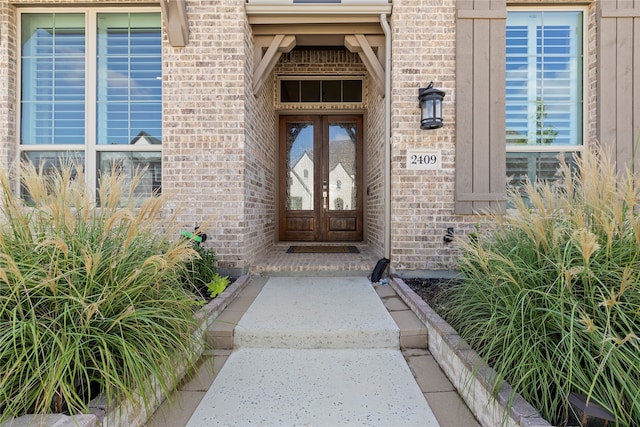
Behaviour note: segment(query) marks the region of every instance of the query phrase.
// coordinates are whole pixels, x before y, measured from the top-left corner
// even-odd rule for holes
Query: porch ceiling
[[[298,46],[345,46],[352,52],[357,52],[365,65],[380,93],[384,95],[384,72],[385,44],[384,33],[380,23],[381,19],[391,13],[391,4],[364,5],[354,4],[275,4],[246,3],[246,13],[253,32],[255,45],[254,52],[254,96],[259,93],[266,78],[270,74],[281,55]]]

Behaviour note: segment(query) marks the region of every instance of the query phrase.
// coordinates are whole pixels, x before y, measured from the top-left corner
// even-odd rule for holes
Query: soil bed
[[[426,302],[434,310],[442,317],[447,305],[447,291],[452,288],[452,287],[461,283],[461,279],[443,278],[403,278],[404,283]]]

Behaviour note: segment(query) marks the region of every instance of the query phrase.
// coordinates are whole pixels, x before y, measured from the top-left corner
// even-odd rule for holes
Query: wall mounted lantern
[[[432,81],[427,88],[419,88],[419,101],[421,112],[421,129],[435,129],[443,127],[442,110],[442,101],[445,95],[444,91],[432,87],[434,86]]]

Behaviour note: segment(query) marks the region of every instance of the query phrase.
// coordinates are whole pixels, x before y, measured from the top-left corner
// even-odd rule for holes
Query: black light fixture
[[[444,91],[432,87],[434,86],[432,81],[427,88],[419,88],[419,101],[421,112],[421,129],[435,129],[443,127],[442,110],[442,101],[445,95]]]

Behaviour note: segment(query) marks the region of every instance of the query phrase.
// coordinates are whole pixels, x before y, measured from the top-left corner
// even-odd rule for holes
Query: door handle
[[[325,180],[323,180],[323,193],[322,191],[323,199],[323,209],[327,210],[327,204],[328,190],[327,181]]]

